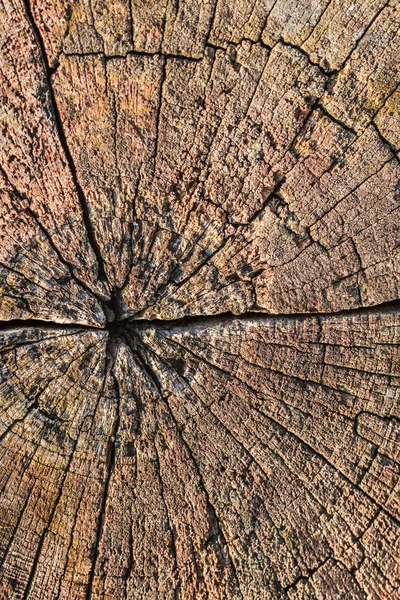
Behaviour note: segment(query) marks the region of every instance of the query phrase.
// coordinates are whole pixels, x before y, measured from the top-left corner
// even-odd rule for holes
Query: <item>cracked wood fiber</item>
[[[0,600],[400,600],[400,87],[400,0],[116,0],[0,0]]]

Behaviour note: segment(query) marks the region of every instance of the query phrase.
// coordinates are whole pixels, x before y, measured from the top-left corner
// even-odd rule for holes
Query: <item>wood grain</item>
[[[204,3],[130,0],[0,0],[0,600],[400,600],[400,325],[399,2],[395,0],[208,0]]]

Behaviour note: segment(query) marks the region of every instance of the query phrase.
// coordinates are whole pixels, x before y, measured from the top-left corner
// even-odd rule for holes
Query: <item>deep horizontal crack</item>
[[[261,321],[277,319],[303,320],[311,317],[328,319],[340,316],[355,316],[359,314],[376,314],[381,312],[397,314],[400,310],[400,300],[395,300],[371,306],[363,306],[358,308],[338,311],[324,312],[280,313],[271,313],[256,310],[240,314],[235,314],[231,312],[226,312],[215,315],[191,315],[176,319],[165,320],[161,319],[129,319],[117,320],[112,316],[103,328],[86,325],[45,321],[38,319],[0,321],[0,332],[15,329],[24,329],[34,327],[44,329],[64,329],[83,330],[88,329],[96,331],[109,331],[115,335],[129,328],[140,330],[151,327],[162,328],[189,328],[201,325],[216,325],[234,320],[239,321]]]

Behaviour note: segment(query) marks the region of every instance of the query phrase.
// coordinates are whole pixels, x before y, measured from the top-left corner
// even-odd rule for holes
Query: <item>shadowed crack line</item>
[[[107,473],[102,496],[101,506],[97,523],[97,531],[92,563],[86,594],[86,600],[90,600],[92,597],[93,585],[96,572],[96,567],[99,555],[99,550],[104,528],[106,513],[107,502],[109,495],[110,482],[115,469],[116,457],[116,439],[120,423],[120,415],[121,411],[120,402],[120,394],[118,378],[115,376],[114,369],[116,353],[117,350],[114,338],[111,336],[107,345],[107,356],[109,360],[109,369],[113,378],[115,395],[117,400],[116,404],[114,421],[111,430],[108,442],[106,465]]]
[[[30,0],[24,0],[27,17],[37,41],[39,48],[45,71],[47,85],[50,96],[50,102],[60,142],[65,154],[76,191],[79,198],[84,221],[89,242],[97,260],[99,272],[99,278],[103,283],[107,284],[107,279],[104,267],[104,262],[99,245],[96,238],[93,225],[90,219],[89,209],[84,192],[79,183],[76,169],[66,138],[61,118],[56,101],[51,81],[51,71],[43,39],[34,19],[30,4]]]
[[[395,300],[371,306],[365,306],[344,310],[328,312],[275,313],[255,310],[240,314],[235,314],[231,312],[225,312],[215,315],[208,316],[204,315],[190,315],[176,319],[141,319],[129,318],[118,320],[113,317],[108,321],[104,327],[46,321],[35,319],[0,321],[0,333],[9,331],[33,328],[47,330],[69,330],[78,332],[89,330],[100,332],[108,332],[115,337],[122,335],[128,326],[130,330],[139,330],[151,328],[172,329],[196,328],[200,326],[210,327],[233,321],[245,321],[260,322],[274,320],[278,318],[281,320],[300,321],[311,318],[330,320],[339,317],[353,317],[359,315],[375,315],[381,312],[388,314],[392,313],[396,315],[400,313],[400,300]]]

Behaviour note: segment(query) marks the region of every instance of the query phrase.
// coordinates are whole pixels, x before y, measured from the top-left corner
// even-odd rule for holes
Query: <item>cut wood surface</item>
[[[400,0],[208,0],[201,2],[158,0],[0,0],[0,600],[400,600],[400,90]]]

